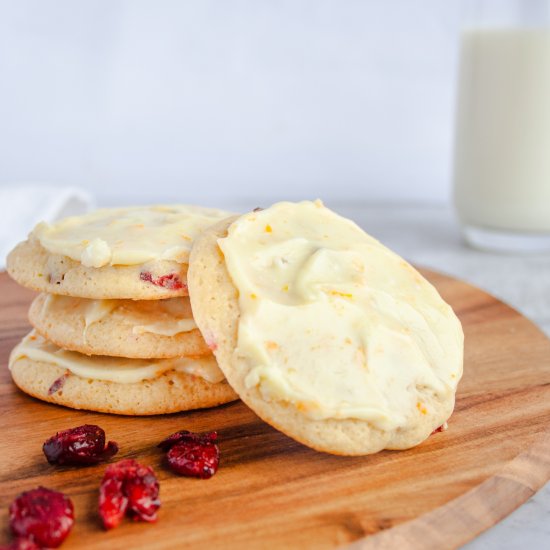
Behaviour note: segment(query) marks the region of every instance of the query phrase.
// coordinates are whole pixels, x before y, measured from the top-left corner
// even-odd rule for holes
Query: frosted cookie
[[[203,356],[211,353],[193,319],[189,299],[185,297],[162,300],[135,301],[131,300],[94,300],[41,293],[34,300],[29,311],[30,322],[40,334],[60,347],[89,355],[105,355],[132,358],[168,358],[182,356]]]
[[[39,399],[77,409],[82,409],[126,415],[147,415],[162,414],[213,406],[232,401],[238,398],[225,380],[212,355],[202,358],[183,358],[168,360],[143,360],[106,357],[89,357],[73,352],[64,351],[31,331],[12,352],[9,361],[9,367],[13,380],[22,391]]]
[[[385,449],[405,449],[419,444],[448,419],[453,410],[457,385],[462,375],[463,333],[459,320],[437,292],[412,266],[360,229],[357,225],[331,211],[318,202],[279,203],[267,209],[224,221],[206,231],[196,240],[191,254],[188,278],[193,315],[227,379],[242,400],[267,422],[300,442],[319,450],[342,455],[364,455]]]
[[[184,205],[101,209],[82,216],[69,217],[50,225],[41,223],[36,226],[27,240],[21,243],[7,256],[7,270],[20,285],[39,291],[95,299],[125,299],[148,300],[187,295],[187,273],[189,254],[193,239],[211,224],[228,216],[225,211]]]

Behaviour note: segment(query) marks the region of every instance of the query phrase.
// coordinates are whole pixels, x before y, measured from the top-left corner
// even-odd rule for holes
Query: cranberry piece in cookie
[[[63,387],[69,375],[68,373],[65,373],[54,381],[48,390],[48,395],[52,395],[61,390]]]
[[[167,288],[169,290],[182,290],[186,286],[181,280],[177,273],[172,273],[156,277],[153,277],[152,273],[147,271],[140,272],[140,278],[141,280],[163,288]]]

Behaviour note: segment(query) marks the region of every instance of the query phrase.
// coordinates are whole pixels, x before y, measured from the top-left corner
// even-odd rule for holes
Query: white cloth
[[[0,269],[5,269],[6,257],[10,250],[19,242],[24,239],[39,221],[52,222],[63,217],[85,213],[91,209],[94,204],[92,196],[87,192],[75,187],[65,187],[32,183],[28,184],[4,184],[0,189]]]

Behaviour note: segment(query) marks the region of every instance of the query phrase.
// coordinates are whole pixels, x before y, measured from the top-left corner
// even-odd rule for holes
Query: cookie
[[[447,421],[453,410],[456,388],[462,374],[463,334],[459,320],[433,287],[414,268],[351,222],[324,207],[320,202],[279,203],[267,209],[220,222],[196,239],[191,253],[188,280],[194,318],[232,388],[265,421],[313,449],[341,455],[365,455],[385,449],[405,449],[417,445]]]
[[[160,300],[137,301],[131,300],[94,300],[41,293],[34,300],[29,311],[30,322],[40,334],[60,347],[69,350],[89,355],[104,355],[131,358],[168,358],[182,356],[203,356],[211,353],[193,319],[189,299],[185,297]]]
[[[236,395],[224,379],[211,358],[194,359],[190,358],[185,361],[157,361],[125,360],[107,357],[87,357],[61,350],[32,332],[11,353],[9,366],[13,380],[22,391],[41,400],[74,408],[125,415],[156,415],[214,406],[237,399]]]
[[[228,212],[185,205],[101,209],[85,215],[66,218],[51,225],[39,223],[26,241],[20,243],[7,257],[7,269],[11,276],[20,284],[34,290],[92,299],[122,299],[151,300],[188,295],[186,278],[189,254],[193,239],[203,230],[216,221],[227,217]]]

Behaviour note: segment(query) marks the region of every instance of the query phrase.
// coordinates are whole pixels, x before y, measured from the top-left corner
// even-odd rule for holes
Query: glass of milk
[[[454,187],[454,200],[466,241],[479,248],[506,251],[531,251],[550,250],[550,0],[478,0],[469,4],[468,23],[462,31],[455,144]]]

